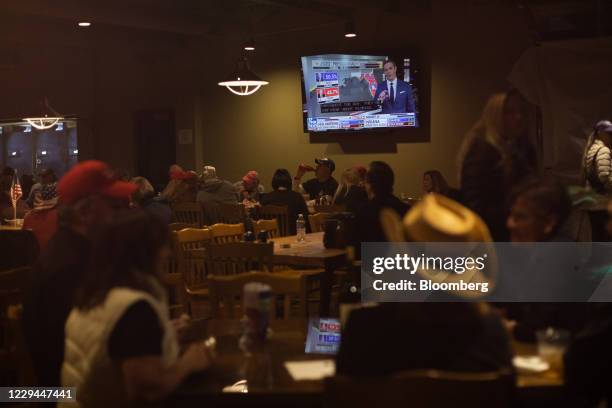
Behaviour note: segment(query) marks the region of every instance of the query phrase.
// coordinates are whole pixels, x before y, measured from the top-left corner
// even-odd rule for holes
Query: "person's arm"
[[[115,325],[108,341],[108,352],[111,359],[118,363],[123,375],[124,383],[129,399],[133,401],[154,401],[162,398],[170,393],[190,374],[196,371],[206,369],[210,364],[211,358],[206,347],[203,343],[191,345],[174,365],[167,366],[163,361],[162,341],[164,334],[159,318],[150,304],[143,300],[131,305]],[[174,327],[180,327],[179,323]]]
[[[212,359],[207,347],[203,344],[192,344],[173,366],[165,367],[160,356],[145,356],[132,358],[125,360],[121,363],[121,369],[125,383],[128,398],[133,401],[143,400],[148,401],[158,401],[172,392],[191,373],[204,370],[210,366]]]
[[[299,165],[295,175],[293,179],[293,183],[292,184],[293,190],[301,194],[307,193],[306,192],[301,183],[301,181],[304,175],[308,169],[305,165],[301,164],[302,165]]]
[[[598,178],[602,183],[608,191],[612,189],[612,165],[611,150],[606,146],[602,146],[604,147],[599,148],[594,159]]]

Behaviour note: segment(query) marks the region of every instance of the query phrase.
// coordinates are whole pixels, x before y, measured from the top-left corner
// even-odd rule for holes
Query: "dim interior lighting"
[[[41,151],[41,156],[46,156],[47,155],[47,151],[46,150],[42,150],[44,151]]]
[[[348,20],[345,24],[345,31],[344,36],[347,38],[353,38],[357,36],[354,23],[352,20]]]
[[[81,21],[83,22],[78,22],[78,26],[81,27],[89,27],[91,26],[91,22],[85,21]]]
[[[224,86],[233,93],[240,96],[246,96],[255,93],[261,86],[269,84],[269,82],[265,81],[260,78],[249,69],[248,61],[245,57],[238,62],[236,71],[229,75],[225,80],[218,83],[219,86]]]
[[[247,51],[254,51],[255,49],[255,44],[252,38],[248,41],[244,43],[243,49]]]
[[[57,113],[54,109],[49,106],[47,98],[44,98],[42,103],[43,107],[42,111],[43,115],[36,117],[27,117],[22,119],[35,128],[41,130],[48,129],[56,125],[59,121],[64,119],[61,115]]]
[[[18,153],[17,151],[13,151],[12,153],[11,151],[11,156],[13,157],[17,157]]]
[[[79,151],[77,150],[79,149],[74,149],[73,152],[73,154],[77,155]]]

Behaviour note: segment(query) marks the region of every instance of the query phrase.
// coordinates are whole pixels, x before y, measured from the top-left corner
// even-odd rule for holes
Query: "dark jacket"
[[[42,253],[33,271],[33,283],[24,303],[23,318],[23,327],[27,347],[31,355],[38,382],[41,386],[60,386],[60,372],[64,354],[64,325],[73,305],[74,298],[82,276],[88,267],[89,251],[89,243],[85,238],[66,228],[60,228]]]
[[[387,240],[380,222],[380,211],[384,208],[391,208],[402,218],[410,207],[393,195],[389,195],[382,197],[375,197],[363,206],[358,212],[356,217],[357,231],[357,237],[358,243],[367,242],[386,242]],[[355,247],[360,249],[360,244]]]
[[[172,221],[172,211],[170,206],[166,200],[160,198],[156,198],[152,193],[143,198],[140,204],[141,207],[144,211],[157,217],[165,224],[170,224]]]
[[[464,372],[483,372],[512,367],[509,340],[498,315],[487,309],[483,313],[477,304],[459,303],[405,303],[395,304],[389,303],[378,306],[362,308],[351,312],[342,336],[340,349],[337,358],[337,373],[342,375],[363,376],[382,376],[405,370],[424,369],[434,369]]]
[[[227,181],[216,178],[205,180],[200,186],[200,190],[197,194],[196,201],[202,205],[204,212],[204,221],[206,225],[211,225],[219,222],[220,220],[217,207],[219,203],[233,204],[237,204],[236,192],[233,184]]]
[[[320,182],[317,178],[313,178],[303,183],[302,182],[302,187],[307,194],[309,194],[311,200],[318,198],[320,194],[325,195],[334,196],[335,193],[338,187],[337,181],[332,177],[324,182]]]
[[[347,211],[356,213],[368,203],[368,197],[365,188],[353,185],[349,187],[347,194],[345,194],[345,190],[341,191],[339,195],[336,198],[334,204],[338,205],[342,205],[346,207]]]
[[[265,205],[288,206],[288,211],[289,233],[293,235],[296,234],[296,221],[299,214],[303,215],[306,222],[307,231],[309,230],[308,217],[308,210],[303,197],[300,193],[290,190],[275,190],[275,191],[261,195],[260,204]]]
[[[462,164],[461,173],[461,196],[464,204],[482,217],[489,228],[494,241],[508,241],[509,235],[506,225],[506,221],[509,211],[508,199],[513,189],[527,177],[535,174],[537,169],[536,162],[536,153],[532,146],[526,143],[514,143],[506,146],[509,152],[508,156],[511,161],[509,165],[504,166],[502,162],[502,155],[495,147],[482,138],[476,138],[469,148]]]

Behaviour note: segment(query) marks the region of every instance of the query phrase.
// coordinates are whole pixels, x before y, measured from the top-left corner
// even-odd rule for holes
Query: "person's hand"
[[[504,318],[502,320],[503,325],[506,330],[508,334],[512,335],[517,324],[518,323],[514,320],[511,320]]]
[[[179,318],[171,320],[172,325],[176,331],[179,338],[180,338],[190,325],[191,324],[191,320],[189,316],[185,314],[182,314]]]
[[[311,166],[303,163],[298,166],[298,169],[296,173],[296,178],[301,179],[304,175],[307,172],[311,171],[315,171],[315,169]]]
[[[183,357],[188,363],[191,371],[202,371],[208,368],[212,363],[213,359],[213,355],[206,345],[202,342],[198,342],[189,345],[184,354]]]
[[[383,90],[380,94],[378,98],[379,102],[383,103],[386,98],[387,100],[387,91],[385,90]]]

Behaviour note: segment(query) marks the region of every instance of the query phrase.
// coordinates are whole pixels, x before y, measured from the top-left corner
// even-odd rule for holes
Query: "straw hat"
[[[436,194],[428,194],[407,213],[403,220],[392,209],[382,209],[380,216],[381,223],[388,240],[392,242],[423,242],[425,249],[440,251],[441,247],[440,243],[467,243],[460,247],[461,253],[452,252],[452,256],[479,256],[486,254],[487,260],[485,269],[481,270],[474,268],[468,269],[462,274],[441,270],[421,269],[416,272],[422,277],[438,283],[459,281],[488,283],[489,293],[493,290],[498,269],[496,252],[487,226],[479,216],[467,208],[455,201],[444,196]],[[456,295],[463,297],[479,297],[478,293],[452,292]]]

